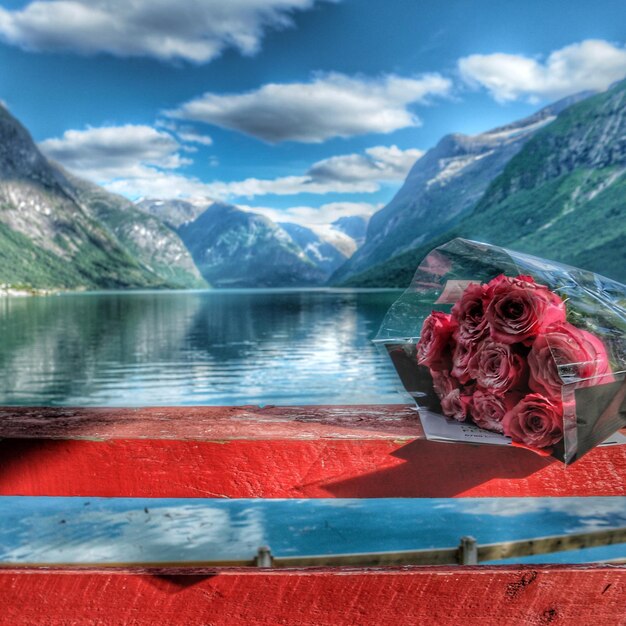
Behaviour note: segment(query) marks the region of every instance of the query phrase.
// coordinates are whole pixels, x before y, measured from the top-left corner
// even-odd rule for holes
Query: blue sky
[[[408,0],[197,0],[96,0],[44,1],[0,0],[0,97],[29,129],[44,151],[76,173],[131,197],[211,197],[258,209],[268,215],[308,223],[325,223],[342,214],[370,213],[391,198],[415,160],[448,132],[477,133],[519,118],[562,96],[586,89],[602,89],[626,74],[626,3],[617,0],[575,1],[447,0],[443,2]]]

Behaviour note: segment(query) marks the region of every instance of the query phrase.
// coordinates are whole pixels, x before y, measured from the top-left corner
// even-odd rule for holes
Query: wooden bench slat
[[[232,624],[337,626],[342,624],[377,625],[419,624],[425,626],[444,624],[480,624],[486,626],[541,624],[601,624],[608,626],[624,625],[624,602],[626,591],[626,568],[613,566],[550,566],[484,567],[405,567],[399,568],[237,571],[203,570],[84,571],[78,570],[0,570],[0,608],[5,623],[17,626],[24,624],[97,623],[101,625],[179,623],[187,626]]]
[[[111,407],[0,407],[0,438],[69,439],[162,439],[185,440],[273,440],[340,439],[383,440],[424,438],[424,434],[416,410],[410,405],[371,405],[317,406],[236,406],[216,407],[212,406],[119,408]]]
[[[0,495],[120,496],[145,497],[288,497],[376,497],[621,496],[626,495],[626,445],[596,448],[571,467],[517,448],[425,441],[418,414],[408,405],[322,406],[318,407],[159,407],[132,409],[121,408],[5,407],[0,409]]]
[[[454,445],[421,440],[410,441],[330,440],[229,441],[221,442],[152,440],[71,441],[55,440],[0,440],[0,495],[80,496],[276,498],[425,497],[626,496],[626,446],[598,448],[570,467],[519,449],[461,444]]]

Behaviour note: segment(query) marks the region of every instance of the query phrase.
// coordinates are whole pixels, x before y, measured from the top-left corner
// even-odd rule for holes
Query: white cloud
[[[367,180],[351,182],[333,181],[319,181],[307,175],[302,176],[288,176],[271,179],[264,179],[250,178],[239,181],[226,182],[218,181],[207,184],[215,197],[226,198],[242,197],[251,198],[264,195],[296,195],[302,193],[320,194],[333,193],[371,193],[377,191],[381,186],[376,182]]]
[[[133,200],[144,197],[163,199],[186,199],[203,198],[218,199],[212,194],[215,190],[212,185],[203,182],[197,178],[170,171],[164,171],[149,167],[144,167],[133,176],[100,182],[109,191],[123,195]],[[226,200],[225,196],[218,198]]]
[[[302,193],[320,194],[333,193],[372,193],[378,191],[382,182],[402,181],[415,161],[424,153],[420,150],[414,149],[402,150],[394,146],[377,146],[366,149],[363,154],[338,155],[314,163],[304,175],[280,177],[269,179],[250,178],[239,181],[207,183],[211,196],[225,199],[241,197],[251,198],[263,195],[296,195]]]
[[[251,507],[236,511],[228,507],[186,503],[176,504],[157,500],[148,504],[148,508],[127,506],[114,502],[107,507],[95,499],[93,509],[71,503],[64,513],[53,512],[44,504],[29,515],[17,517],[9,527],[0,528],[0,559],[13,563],[83,563],[197,561],[200,555],[209,560],[244,559],[252,558],[258,547],[266,542],[265,522],[262,510],[258,507]],[[60,518],[66,518],[71,511],[71,515],[66,524],[59,524]]]
[[[207,135],[199,134],[189,127],[181,127],[177,132],[178,137],[181,141],[191,143],[195,143],[206,146],[210,146],[214,143],[211,137]]]
[[[84,54],[106,53],[122,57],[144,56],[164,60],[181,60],[204,64],[219,56],[225,49],[233,48],[246,55],[257,53],[266,30],[292,26],[291,16],[294,12],[311,9],[317,0],[180,0],[174,5],[168,0],[36,0],[15,11],[0,7],[0,37],[6,42],[31,51],[68,51]]]
[[[333,137],[347,137],[369,133],[388,133],[402,128],[420,125],[419,119],[408,107],[412,104],[426,101],[428,97],[445,95],[451,90],[451,82],[438,74],[429,74],[414,78],[408,78],[392,75],[379,78],[351,77],[337,73],[318,75],[308,83],[267,84],[254,91],[240,94],[227,94],[207,93],[167,113],[174,117],[198,121],[237,131],[270,142],[293,141],[317,143]]]
[[[160,119],[156,121],[155,126],[170,132],[176,135],[180,141],[188,143],[194,143],[206,146],[210,146],[213,145],[213,139],[208,135],[199,133],[194,127],[187,125],[180,125],[169,119]],[[186,145],[185,150],[193,150],[195,149]]]
[[[476,54],[460,59],[458,64],[461,75],[468,83],[485,87],[497,101],[502,102],[524,99],[534,102],[540,99],[555,99],[586,90],[604,90],[612,83],[626,76],[626,48],[614,45],[602,40],[586,40],[554,51],[543,61],[524,56],[500,53],[485,55]]]
[[[141,166],[129,172],[129,176],[98,181],[110,191],[124,195],[132,199],[143,197],[159,198],[163,199],[205,197],[227,201],[233,201],[237,198],[250,198],[266,195],[296,195],[302,193],[322,194],[331,193],[362,193],[378,191],[379,187],[375,182],[345,183],[315,183],[305,176],[292,176],[273,179],[261,179],[251,178],[240,181],[226,182],[222,181],[204,182],[197,178],[170,171],[163,171],[156,168]],[[84,172],[76,171],[79,175]]]
[[[95,180],[111,191],[132,198],[147,197],[168,199],[173,198],[208,197],[225,201],[232,201],[237,198],[252,198],[265,195],[297,195],[303,193],[319,194],[334,193],[371,193],[379,190],[380,186],[376,181],[364,181],[348,182],[334,181],[318,182],[307,176],[291,176],[268,179],[249,178],[239,181],[220,181],[204,182],[196,178],[169,171],[162,171],[155,168],[142,166],[136,168],[123,177]],[[74,170],[78,174],[84,175],[84,171]],[[209,167],[213,165],[209,160]]]
[[[370,181],[403,181],[416,160],[424,154],[423,150],[415,149],[400,150],[396,145],[391,146],[377,146],[366,149],[364,154],[354,154],[333,156],[315,163],[307,172],[310,177],[319,181],[338,181],[347,182]]]
[[[45,140],[39,144],[44,153],[80,176],[101,184],[111,192],[122,194],[134,200],[142,197],[163,198],[204,198],[213,200],[234,201],[238,198],[268,195],[282,195],[373,192],[379,190],[381,181],[400,180],[416,158],[422,153],[418,150],[401,150],[394,146],[377,146],[367,149],[363,154],[341,155],[315,163],[305,175],[266,179],[249,178],[244,180],[227,182],[219,181],[205,182],[195,177],[187,176],[176,170],[188,162],[179,155],[181,144],[168,132],[147,126],[124,125],[65,131],[62,137]],[[364,202],[333,202],[317,207],[299,205],[283,210],[266,207],[253,207],[238,205],[245,210],[263,214],[276,221],[288,221],[315,228],[327,239],[338,236],[327,226],[340,217],[351,215],[371,216],[381,205]],[[170,132],[181,133],[181,128],[171,128]]]
[[[66,131],[61,138],[50,138],[38,144],[44,153],[78,175],[82,176],[96,182],[102,182],[120,178],[130,179],[149,175],[155,168],[173,170],[189,163],[187,159],[182,158],[178,152],[180,145],[170,134],[144,125],[121,125]]]
[[[268,207],[257,207],[238,204],[236,205],[243,210],[261,214],[276,222],[291,222],[314,228],[327,226],[341,217],[348,216],[358,216],[369,217],[383,205],[364,202],[331,202],[318,207],[304,206],[296,206],[285,209],[279,209]]]
[[[574,524],[576,530],[591,529],[598,528],[626,523],[626,499],[610,497],[586,497],[581,506],[581,498],[567,497],[557,498],[510,498],[496,499],[490,498],[478,499],[462,513],[470,515],[484,515],[500,517],[516,517],[520,515],[557,513],[569,516]]]
[[[203,196],[229,201],[238,198],[251,198],[267,195],[297,195],[303,193],[316,194],[339,193],[372,193],[379,190],[382,182],[402,181],[415,160],[423,154],[420,150],[401,150],[395,146],[376,146],[365,150],[363,154],[340,155],[314,163],[304,175],[278,177],[273,179],[250,178],[238,181],[221,181],[205,182],[173,172],[166,172],[144,167],[125,178],[120,176],[108,181],[101,180],[109,190],[134,198],[143,196],[167,198]]]

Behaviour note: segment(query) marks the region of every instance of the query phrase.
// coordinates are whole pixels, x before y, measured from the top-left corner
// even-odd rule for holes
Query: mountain
[[[416,161],[405,182],[391,202],[372,216],[369,222],[365,243],[331,278],[332,283],[343,283],[352,277],[403,252],[430,240],[460,221],[475,205],[489,185],[535,133],[554,120],[559,112],[589,94],[579,94],[555,103],[520,121],[474,136],[455,134],[445,136],[437,145]]]
[[[344,233],[354,240],[357,248],[361,247],[365,241],[366,234],[367,232],[368,218],[356,215],[354,216],[346,216],[339,218],[332,223],[332,227],[336,230]]]
[[[207,286],[185,245],[176,232],[159,219],[140,210],[132,202],[121,196],[109,192],[97,185],[64,172],[65,177],[70,184],[66,191],[81,203],[93,217],[103,223],[132,256],[145,268],[159,276],[172,287],[187,288],[201,288]]]
[[[115,288],[200,286],[205,284],[178,235],[155,218],[151,218],[140,212],[127,200],[70,174],[43,156],[24,127],[4,108],[0,106],[0,282],[7,284],[28,284],[36,288]]]
[[[103,287],[108,288],[165,286],[167,281],[139,263],[105,226],[92,215],[68,190],[72,186],[61,172],[50,164],[40,152],[26,129],[5,108],[0,106],[0,283],[13,284],[27,283],[37,288]]]
[[[154,216],[169,226],[175,229],[179,227],[183,224],[194,220],[214,202],[210,199],[190,200],[166,199],[150,199],[144,198],[136,202],[136,207],[140,210]]]
[[[178,231],[204,278],[211,284],[218,287],[250,287],[303,286],[323,284],[326,274],[313,263],[285,231],[269,219],[261,215],[241,210],[231,205],[215,202],[193,221],[183,224]]]
[[[241,277],[241,255],[254,257],[257,264],[265,253],[261,248],[269,243],[275,252],[281,251],[277,277],[272,277],[270,267],[259,276],[257,267],[250,275],[257,276],[249,284],[255,286],[259,278],[265,286],[293,286],[298,276],[303,276],[306,285],[324,284],[331,274],[351,256],[363,240],[367,222],[366,218],[355,216],[341,218],[331,225],[306,227],[298,224],[287,222],[276,223],[253,213],[241,211],[236,207],[208,199],[183,200],[143,199],[134,206],[145,214],[155,216],[173,228],[177,229],[190,244],[208,274],[221,285],[241,284],[249,279]],[[206,247],[213,244],[215,235],[222,243],[227,237],[231,245],[236,240],[240,245],[230,247],[220,244],[220,250],[208,253]],[[210,226],[210,233],[201,231]],[[203,220],[197,219],[206,212]]]
[[[339,267],[347,260],[349,253],[340,251],[337,246],[336,238],[333,239],[333,243],[326,240],[323,235],[311,229],[297,224],[279,222],[278,226],[284,230],[312,263],[324,273],[324,279],[326,279]],[[352,239],[345,235],[344,247],[351,248]]]
[[[559,114],[556,120],[535,133],[506,165],[500,175],[493,180],[470,212],[455,225],[420,245],[352,279],[349,284],[368,285],[408,285],[419,261],[429,249],[456,236],[478,239],[592,270],[626,283],[626,81],[622,81],[607,91],[587,98],[568,107]]]

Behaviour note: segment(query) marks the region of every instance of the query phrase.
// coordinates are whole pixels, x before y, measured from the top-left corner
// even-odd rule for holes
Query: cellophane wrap
[[[626,425],[626,286],[595,273],[552,261],[479,242],[459,238],[433,249],[420,264],[409,287],[390,308],[374,341],[391,360],[399,376],[403,389],[420,408],[441,414],[440,400],[434,392],[430,370],[417,362],[416,347],[424,320],[433,310],[449,313],[468,283],[485,283],[502,274],[512,277],[526,275],[558,294],[565,302],[568,322],[595,335],[605,345],[613,375],[611,381],[576,378],[576,364],[558,361],[558,355],[550,349],[562,382],[563,418],[563,439],[551,452],[553,457],[570,464]]]

